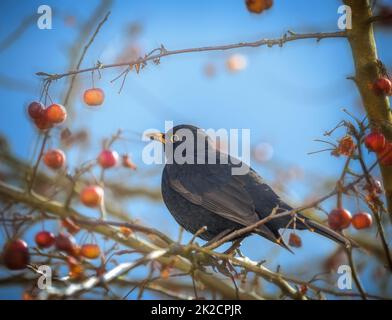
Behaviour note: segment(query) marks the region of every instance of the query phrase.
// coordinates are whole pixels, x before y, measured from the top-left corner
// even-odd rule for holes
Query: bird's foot
[[[239,249],[239,248],[241,245],[241,243],[244,238],[243,237],[238,239],[234,241],[233,241],[232,245],[225,251],[224,250],[224,254],[229,255],[234,255],[238,252],[236,251],[242,252]]]

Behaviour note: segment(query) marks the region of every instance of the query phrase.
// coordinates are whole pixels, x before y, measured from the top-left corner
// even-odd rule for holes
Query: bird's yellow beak
[[[165,134],[163,133],[159,133],[160,132],[156,133],[152,133],[145,135],[152,140],[158,141],[164,144],[165,144]]]

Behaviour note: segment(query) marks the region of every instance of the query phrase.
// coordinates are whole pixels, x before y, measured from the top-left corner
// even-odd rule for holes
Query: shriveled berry
[[[290,233],[289,240],[289,245],[292,247],[296,247],[298,248],[302,246],[302,241],[301,239],[298,235],[294,233]]]
[[[80,230],[80,228],[75,222],[72,218],[68,217],[67,218],[63,218],[61,221],[62,226],[66,229],[69,233],[74,234],[78,233]]]
[[[129,155],[125,154],[121,156],[122,160],[122,166],[126,168],[133,169],[131,170],[136,170],[137,168],[136,164],[132,161]]]
[[[74,279],[78,279],[83,278],[84,274],[84,268],[82,264],[78,260],[71,256],[69,256],[66,261],[67,261],[68,266],[69,270],[69,274],[70,278]]]
[[[240,54],[233,54],[227,59],[226,64],[228,71],[235,73],[243,70],[247,67],[247,60],[245,56]]]

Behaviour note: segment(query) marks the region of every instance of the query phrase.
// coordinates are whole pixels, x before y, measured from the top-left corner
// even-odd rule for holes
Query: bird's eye
[[[172,143],[180,141],[179,140],[179,136],[175,134],[173,134],[170,138],[170,139]]]

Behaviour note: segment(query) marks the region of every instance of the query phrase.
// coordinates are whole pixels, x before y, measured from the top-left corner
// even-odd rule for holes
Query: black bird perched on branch
[[[163,170],[161,190],[164,202],[176,221],[186,230],[194,234],[205,227],[207,228],[197,236],[211,243],[217,241],[232,232],[251,225],[271,214],[275,210],[282,212],[293,209],[270,188],[256,172],[237,159],[227,155],[225,164],[221,159],[222,153],[215,149],[210,138],[203,130],[191,125],[180,125],[174,127],[165,134],[161,133],[148,134],[151,139],[160,141],[164,144],[165,154],[168,160]],[[292,215],[288,215],[274,218],[244,236],[255,233],[290,250],[281,238],[278,230],[284,228],[309,229],[342,244],[347,244],[347,239],[338,233],[322,225],[299,214],[296,214],[295,223]],[[244,175],[233,175],[232,169],[242,167],[248,170]],[[212,163],[211,159],[215,159],[216,163]]]

